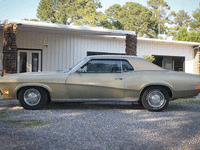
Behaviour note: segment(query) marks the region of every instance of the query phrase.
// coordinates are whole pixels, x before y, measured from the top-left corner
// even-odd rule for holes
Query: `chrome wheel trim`
[[[37,105],[40,101],[41,99],[41,95],[39,91],[36,89],[33,88],[26,90],[24,94],[24,100],[28,105],[33,106]]]
[[[147,100],[149,105],[154,108],[157,108],[162,106],[165,102],[165,98],[162,92],[158,90],[152,90],[154,91],[150,91],[147,96]]]

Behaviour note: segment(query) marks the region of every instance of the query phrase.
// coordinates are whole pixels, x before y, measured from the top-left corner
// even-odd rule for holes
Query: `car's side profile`
[[[39,73],[27,73],[8,75],[0,78],[0,90],[4,99],[18,99],[21,105],[26,109],[38,109],[43,107],[48,101],[56,102],[65,101],[69,102],[104,101],[119,101],[140,102],[148,111],[160,111],[167,108],[169,101],[174,99],[195,96],[200,92],[199,87],[200,76],[196,75],[179,72],[176,72],[165,70],[153,64],[142,58],[131,56],[120,55],[116,56],[105,56],[88,56],[68,72],[55,72],[47,73],[43,72]]]

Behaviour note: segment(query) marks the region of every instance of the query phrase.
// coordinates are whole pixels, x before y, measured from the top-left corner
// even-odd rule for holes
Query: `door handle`
[[[115,80],[123,80],[123,78],[115,78]]]

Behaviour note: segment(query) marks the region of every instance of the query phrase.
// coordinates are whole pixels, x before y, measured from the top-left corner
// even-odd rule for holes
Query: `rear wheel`
[[[25,109],[34,110],[42,108],[46,104],[48,99],[48,95],[46,91],[42,88],[38,87],[25,87],[27,88],[23,88],[19,93],[18,98],[19,96],[19,101],[20,103]]]
[[[142,103],[145,108],[150,111],[161,111],[165,109],[166,108],[167,108],[169,101],[169,96],[168,92],[163,88],[161,87],[151,87],[147,89],[146,89],[143,94],[142,97]]]

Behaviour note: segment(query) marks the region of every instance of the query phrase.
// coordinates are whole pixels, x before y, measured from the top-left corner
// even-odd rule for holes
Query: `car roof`
[[[127,55],[93,55],[91,56],[86,56],[89,58],[97,58],[101,59],[102,57],[102,59],[107,58],[114,59],[119,58],[117,59],[124,58],[130,58],[141,59],[145,59],[142,57]]]
[[[150,62],[144,58],[136,56],[124,55],[94,55],[92,56],[87,56],[86,59],[124,59],[128,60],[131,65],[133,66],[135,71],[144,70],[164,70],[164,69]]]

